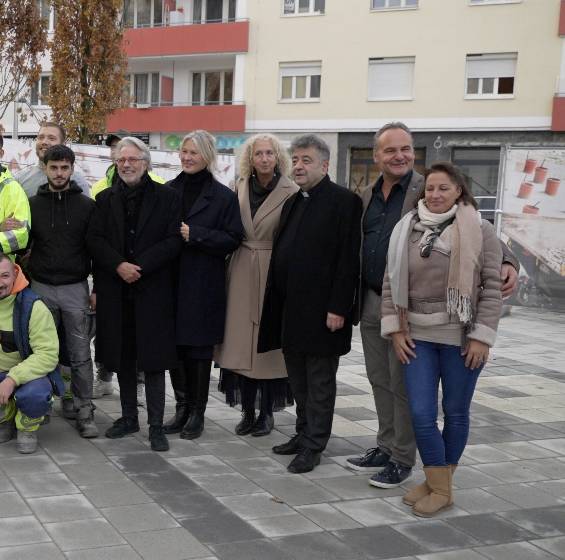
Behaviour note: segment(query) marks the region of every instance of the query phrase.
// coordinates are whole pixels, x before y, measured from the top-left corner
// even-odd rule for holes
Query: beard
[[[58,191],[62,191],[69,187],[70,181],[70,177],[64,184],[60,185],[58,185],[54,184],[48,177],[48,183],[51,190],[56,192]]]

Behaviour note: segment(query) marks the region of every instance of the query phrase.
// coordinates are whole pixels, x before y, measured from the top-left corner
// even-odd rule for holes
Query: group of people
[[[393,121],[376,132],[373,155],[381,175],[360,196],[332,182],[328,175],[330,149],[322,138],[309,134],[294,139],[288,149],[272,134],[253,135],[243,146],[235,192],[214,179],[216,148],[213,136],[200,129],[185,136],[180,147],[181,174],[166,184],[152,172],[150,151],[142,141],[130,136],[111,136],[113,164],[106,177],[93,188],[94,202],[81,187],[81,177],[74,169],[74,153],[64,145],[64,132],[55,122],[42,125],[36,147],[40,161],[36,170],[24,172],[34,183],[26,188],[32,218],[2,204],[0,241],[5,254],[15,253],[31,245],[23,265],[39,300],[33,303],[27,337],[30,355],[4,345],[9,313],[14,315],[12,340],[17,330],[18,293],[28,280],[11,258],[0,257],[0,328],[4,328],[0,358],[0,442],[17,435],[19,450],[29,453],[34,435],[49,406],[32,415],[18,394],[45,376],[64,398],[61,403],[65,417],[76,417],[77,429],[84,438],[99,435],[93,416],[93,367],[89,348],[96,311],[96,359],[105,373],[117,372],[122,414],[104,434],[118,439],[139,431],[137,383],[143,372],[151,449],[166,452],[170,433],[191,440],[203,433],[212,364],[220,367],[220,388],[230,406],[241,404],[242,420],[234,427],[237,435],[265,436],[274,429],[274,411],[296,402],[296,435],[272,449],[275,454],[295,455],[287,470],[299,474],[315,469],[331,435],[339,358],[351,350],[352,326],[360,320],[363,349],[379,422],[376,447],[347,461],[350,468],[372,474],[370,484],[386,489],[401,485],[411,476],[418,447],[427,479],[403,497],[417,515],[430,516],[452,504],[451,480],[469,434],[469,410],[474,388],[494,341],[503,297],[513,291],[519,263],[480,214],[462,173],[449,162],[435,163],[423,176],[415,171],[412,132],[402,123]],[[176,402],[175,415],[164,423],[165,371],[169,371]],[[47,376],[59,362],[70,365],[71,392],[61,391],[56,375]],[[442,382],[444,425],[440,432],[437,423],[438,383]],[[55,319],[48,329],[44,301]],[[95,380],[103,390],[108,377]],[[8,175],[7,184],[22,188]],[[86,279],[93,273],[92,293]]]

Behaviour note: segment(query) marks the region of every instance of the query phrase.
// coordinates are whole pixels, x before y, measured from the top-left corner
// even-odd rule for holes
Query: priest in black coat
[[[258,352],[282,348],[291,385],[297,405],[296,435],[288,442],[272,449],[277,454],[298,454],[287,468],[292,473],[308,472],[317,465],[330,437],[336,396],[336,375],[340,356],[348,353],[351,347],[352,321],[359,275],[361,200],[350,191],[333,183],[328,177],[329,149],[326,143],[314,134],[295,138],[291,147],[294,180],[301,190],[285,202],[273,248],[259,334]]]

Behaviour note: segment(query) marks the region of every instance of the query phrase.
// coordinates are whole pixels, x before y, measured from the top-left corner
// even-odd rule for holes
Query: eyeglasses
[[[141,161],[144,161],[144,158],[140,157],[128,157],[126,158],[118,158],[116,161],[117,165],[122,166],[126,163],[131,165]]]

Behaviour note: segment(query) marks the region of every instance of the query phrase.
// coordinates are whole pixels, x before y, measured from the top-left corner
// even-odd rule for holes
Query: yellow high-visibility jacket
[[[102,191],[111,186],[114,175],[116,171],[114,163],[108,169],[105,176],[101,179],[94,183],[91,188],[91,196],[94,200],[98,194]],[[163,184],[167,181],[161,177],[150,171],[148,173],[152,180],[158,183]]]
[[[20,184],[13,178],[9,170],[0,165],[0,223],[4,222],[9,216],[23,223],[23,227],[17,229],[6,231],[0,231],[0,239],[1,251],[6,254],[10,254],[12,260],[16,257],[11,255],[17,251],[25,249],[28,242],[31,219],[30,208],[27,196]]]

